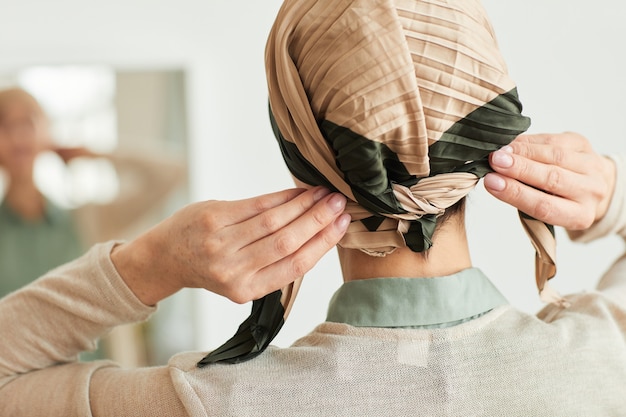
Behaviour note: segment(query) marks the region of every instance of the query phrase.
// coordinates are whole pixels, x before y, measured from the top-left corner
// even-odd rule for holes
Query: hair
[[[438,227],[443,224],[447,222],[450,218],[455,216],[463,212],[465,208],[466,204],[466,200],[467,196],[465,196],[453,205],[446,209],[444,213],[440,217],[438,223]]]

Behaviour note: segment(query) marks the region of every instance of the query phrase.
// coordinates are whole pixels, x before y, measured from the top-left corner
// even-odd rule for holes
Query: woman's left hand
[[[485,178],[485,187],[494,196],[536,219],[572,230],[583,230],[588,228],[606,214],[614,190],[616,171],[613,161],[594,152],[588,140],[579,134],[567,132],[559,134],[547,134],[521,135],[508,146],[491,154],[490,163],[496,173],[490,173]]]

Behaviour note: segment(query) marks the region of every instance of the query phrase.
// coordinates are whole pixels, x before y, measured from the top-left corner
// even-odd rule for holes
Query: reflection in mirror
[[[35,66],[0,77],[0,199],[0,296],[19,288],[54,267],[76,257],[92,244],[113,239],[130,239],[187,202],[186,169],[185,159],[187,138],[184,74],[182,70],[156,71],[120,71],[107,66]],[[162,363],[174,352],[192,348],[192,322],[181,326],[180,315],[187,295],[182,293],[162,305],[159,313],[146,325],[120,328],[104,341],[94,357],[110,357],[128,366]],[[32,135],[23,127],[33,125]],[[149,352],[146,346],[153,346],[157,349]],[[167,323],[178,323],[172,330]],[[144,336],[153,339],[144,344]]]

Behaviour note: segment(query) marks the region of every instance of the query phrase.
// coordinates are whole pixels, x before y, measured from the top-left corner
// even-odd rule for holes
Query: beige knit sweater
[[[255,360],[240,365],[216,365],[198,370],[195,365],[205,352],[177,354],[166,367],[125,370],[110,362],[76,363],[77,352],[92,348],[97,337],[116,325],[145,319],[155,310],[140,303],[117,274],[109,257],[113,242],[96,246],[82,258],[55,270],[32,284],[0,301],[0,416],[319,416],[626,416],[626,255],[619,259],[602,279],[596,291],[567,296],[572,305],[564,310],[549,305],[534,317],[509,306],[500,307],[477,319],[447,329],[421,330],[352,327],[341,323],[325,323],[287,349],[271,348]],[[578,240],[589,240],[616,233],[626,238],[626,160],[618,157],[618,183],[607,217],[585,232],[572,236]]]

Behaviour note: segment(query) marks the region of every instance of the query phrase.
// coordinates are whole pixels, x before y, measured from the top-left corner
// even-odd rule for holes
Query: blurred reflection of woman
[[[181,183],[184,176],[183,165],[170,159],[144,155],[140,157],[120,154],[99,155],[82,148],[54,148],[50,139],[46,115],[34,97],[22,89],[13,88],[0,91],[0,167],[6,174],[8,181],[5,194],[0,206],[0,297],[19,288],[49,270],[79,256],[85,247],[98,241],[124,237],[126,231],[150,208],[155,206],[166,197],[173,188]],[[77,157],[105,157],[114,165],[120,177],[120,193],[113,203],[102,205],[88,205],[69,211],[59,208],[46,198],[36,186],[34,178],[34,166],[37,155],[44,150],[51,150],[57,153],[66,163]]]

